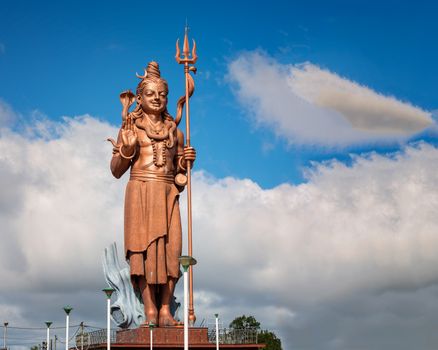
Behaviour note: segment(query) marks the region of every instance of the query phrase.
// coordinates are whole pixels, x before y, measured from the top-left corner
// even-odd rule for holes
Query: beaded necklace
[[[153,164],[158,167],[163,167],[166,163],[167,158],[166,155],[166,148],[171,149],[174,145],[174,137],[173,133],[176,128],[176,124],[172,121],[163,120],[160,126],[158,128],[146,115],[142,118],[136,119],[135,123],[136,127],[145,131],[147,136],[151,141],[152,148],[153,152]]]
[[[166,150],[165,141],[161,141],[157,143],[159,144],[161,144],[161,156],[160,158],[158,157],[157,144],[156,140],[152,138],[151,137],[151,141],[153,152],[153,162],[155,166],[159,167],[163,167],[166,163]]]
[[[168,130],[165,127],[164,121],[157,129],[155,124],[151,121],[149,117],[146,118],[148,122],[145,129],[147,135],[151,140],[152,147],[153,151],[153,162],[155,166],[160,167],[165,166],[166,162],[166,147],[165,143],[169,136]],[[159,158],[158,152],[158,148],[160,148],[161,153]],[[163,133],[161,132],[165,129]]]

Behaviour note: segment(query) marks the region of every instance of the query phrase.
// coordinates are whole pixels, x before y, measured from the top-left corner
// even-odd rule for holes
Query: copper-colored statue
[[[179,194],[186,184],[187,167],[191,166],[197,156],[194,147],[184,146],[184,135],[177,125],[181,118],[182,105],[193,91],[193,83],[188,94],[179,100],[177,115],[174,120],[167,110],[168,84],[161,76],[157,62],[150,62],[143,76],[138,76],[141,80],[137,87],[136,96],[129,91],[122,93],[120,97],[123,106],[122,115],[122,126],[118,134],[117,143],[113,141],[113,154],[111,162],[111,172],[118,179],[130,168],[130,178],[126,188],[124,234],[126,259],[129,260],[131,281],[135,289],[141,293],[146,319],[145,323],[153,323],[162,326],[172,326],[177,324],[170,311],[170,304],[173,297],[175,285],[180,275],[178,258],[181,254],[182,246],[182,234],[179,204]],[[138,105],[129,113],[129,108],[135,101]]]

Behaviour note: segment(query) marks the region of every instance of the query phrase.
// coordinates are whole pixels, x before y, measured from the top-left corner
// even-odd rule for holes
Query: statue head
[[[144,76],[138,76],[141,80],[137,87],[136,93],[137,105],[146,113],[161,113],[159,114],[167,113],[167,104],[168,86],[166,81],[161,77],[158,63],[154,62],[150,62],[146,68]]]

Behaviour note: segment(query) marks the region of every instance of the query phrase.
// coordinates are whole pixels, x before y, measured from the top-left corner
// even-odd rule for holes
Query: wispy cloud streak
[[[341,146],[363,142],[396,140],[405,139],[433,124],[431,113],[390,96],[385,96],[369,88],[339,76],[310,63],[298,65],[283,65],[263,53],[257,51],[244,53],[230,63],[228,77],[232,83],[237,96],[255,122],[270,127],[280,136],[292,143],[330,145]]]

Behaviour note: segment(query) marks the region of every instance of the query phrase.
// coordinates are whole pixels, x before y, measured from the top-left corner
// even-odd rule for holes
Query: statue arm
[[[192,166],[196,158],[196,152],[194,148],[190,147],[184,146],[184,134],[180,131],[182,130],[177,129],[177,138],[178,142],[177,149],[177,172],[180,173],[184,173],[185,175],[187,168],[187,161],[191,161]]]
[[[180,129],[178,127],[177,132],[177,152],[176,163],[177,173],[181,173],[185,174],[186,172],[185,162],[184,157],[184,148],[183,150],[184,142],[184,135]]]
[[[121,134],[121,130],[120,129],[117,140],[117,144],[118,145],[113,148],[113,154],[110,165],[111,171],[114,177],[119,178],[128,170],[131,164],[132,160],[130,159],[123,158],[120,154],[120,150],[117,146],[122,144]]]

